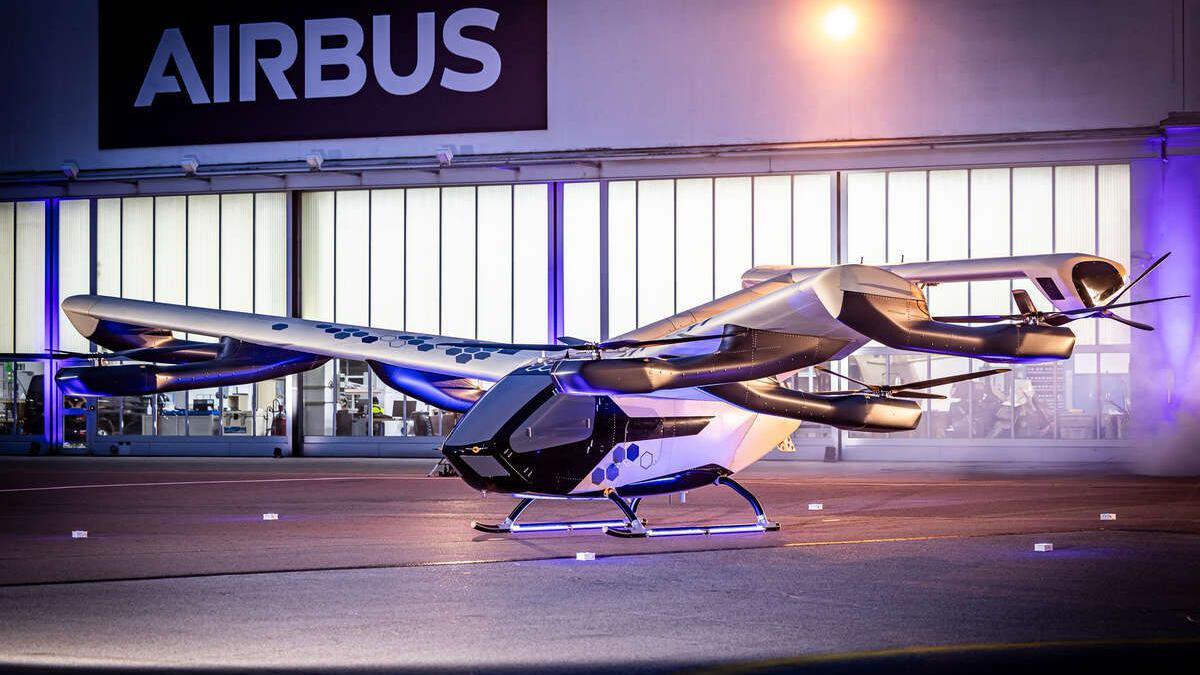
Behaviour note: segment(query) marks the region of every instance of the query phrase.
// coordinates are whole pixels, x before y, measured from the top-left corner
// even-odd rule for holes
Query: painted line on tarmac
[[[931,535],[929,536],[903,537],[850,540],[803,542],[794,542],[783,544],[782,547],[808,547],[886,543],[909,542],[926,541],[964,538],[970,536],[995,536],[993,535]]]
[[[368,480],[436,480],[436,478],[421,476],[379,476],[314,477],[298,478],[240,479],[193,481],[149,482],[137,483],[91,484],[0,489],[0,493],[108,488],[179,486],[225,484],[331,481]]]

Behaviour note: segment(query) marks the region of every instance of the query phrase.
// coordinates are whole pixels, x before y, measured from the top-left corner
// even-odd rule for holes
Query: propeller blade
[[[844,379],[864,387],[869,390],[874,390],[878,387],[871,385],[846,375],[841,374],[821,366],[815,366],[816,370]]]
[[[616,349],[638,347],[644,347],[698,341],[720,339],[725,336],[734,333],[727,333],[722,335],[690,336],[669,337],[646,340],[613,340],[600,343],[598,347],[602,349]]]
[[[1023,289],[1013,289],[1012,292],[1014,303],[1022,315],[1035,314],[1038,310],[1027,291]]]
[[[1165,260],[1171,253],[1168,251],[1149,266],[1133,280],[1120,289],[1109,301],[1105,308],[1109,308],[1130,289],[1138,283]]]
[[[934,321],[946,323],[997,323],[1003,321],[1013,320],[1022,318],[1022,315],[960,315],[956,316],[937,316],[931,317]]]
[[[561,336],[557,338],[557,342],[572,348],[578,348],[587,346],[593,344],[588,341],[568,336]]]
[[[1113,313],[1106,312],[1103,316],[1110,319],[1114,320],[1131,327],[1145,331],[1153,331],[1154,327],[1148,324],[1132,320]]]
[[[948,398],[944,395],[934,393],[906,390],[897,391],[891,392],[891,396],[900,398],[942,400]]]
[[[1005,368],[997,368],[951,376],[901,384],[893,387],[894,390],[925,389],[989,376],[1001,373],[1007,372],[1011,369]]]
[[[1175,299],[1190,297],[1190,295],[1181,295],[1150,299],[1117,304],[1113,304],[1105,305],[1099,308],[1094,307],[1060,311],[1055,314],[1071,315],[1093,313],[1098,315],[1101,310],[1109,310],[1136,306],[1160,302]]]

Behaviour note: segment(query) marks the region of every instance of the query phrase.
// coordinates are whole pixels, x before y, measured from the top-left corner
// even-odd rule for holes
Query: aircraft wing
[[[278,376],[279,372],[264,375],[263,369],[285,361],[297,365],[287,373],[304,371],[332,357],[366,361],[388,384],[419,399],[444,407],[452,407],[452,401],[439,399],[439,394],[470,389],[470,380],[497,381],[516,368],[537,359],[541,353],[482,341],[469,341],[424,333],[194,307],[84,294],[64,300],[63,311],[82,336],[113,350],[139,349],[144,351],[133,358],[144,361],[187,362],[189,358],[173,358],[173,352],[188,343],[173,337],[176,332],[220,338],[226,346],[223,352],[215,348],[184,367],[201,368],[203,373],[188,373],[180,385],[163,388],[163,379],[179,375],[169,367],[152,371],[140,366],[139,377],[154,377],[157,381],[141,386],[154,392],[233,383]],[[228,380],[228,374],[241,367],[247,376]],[[477,398],[481,389],[466,397]],[[202,351],[192,347],[183,353]]]

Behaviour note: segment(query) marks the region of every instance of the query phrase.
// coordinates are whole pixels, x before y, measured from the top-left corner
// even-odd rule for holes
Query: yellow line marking
[[[955,645],[921,646],[870,651],[859,651],[834,654],[787,657],[754,663],[741,663],[697,671],[705,673],[719,673],[730,672],[745,673],[777,669],[781,667],[826,664],[904,656],[921,656],[945,654],[970,653],[1082,647],[1104,647],[1190,645],[1200,643],[1200,638],[1151,638],[1147,639],[1068,640],[1040,642],[1008,643],[975,643]]]
[[[965,535],[932,535],[928,536],[904,537],[830,541],[806,542],[797,542],[787,543],[782,546],[786,547],[806,547],[823,546],[846,545],[924,541],[947,539],[953,539],[964,538]]]

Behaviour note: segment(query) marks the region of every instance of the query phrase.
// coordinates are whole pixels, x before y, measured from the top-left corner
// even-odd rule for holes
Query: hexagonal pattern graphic
[[[609,464],[606,470],[606,476],[608,480],[616,480],[619,475],[619,468],[614,464]]]
[[[648,451],[646,451],[641,454],[640,461],[640,465],[643,469],[647,469],[651,467],[654,463],[655,459],[654,454]]]
[[[594,484],[598,485],[602,483],[605,478],[605,471],[600,468],[595,468],[591,474],[591,479]]]
[[[639,455],[640,451],[639,446],[635,443],[630,445],[626,450],[626,455],[628,459],[632,461],[637,459]]]
[[[492,354],[484,352],[482,353],[477,353],[473,355],[474,359],[482,360],[490,357]]]
[[[284,323],[276,323],[271,326],[273,330],[284,330],[288,328],[288,324]]]
[[[472,360],[472,355],[466,354],[460,354],[454,357],[457,363],[466,363]]]
[[[625,461],[626,457],[626,452],[625,448],[619,446],[613,450],[613,462],[618,464]]]

